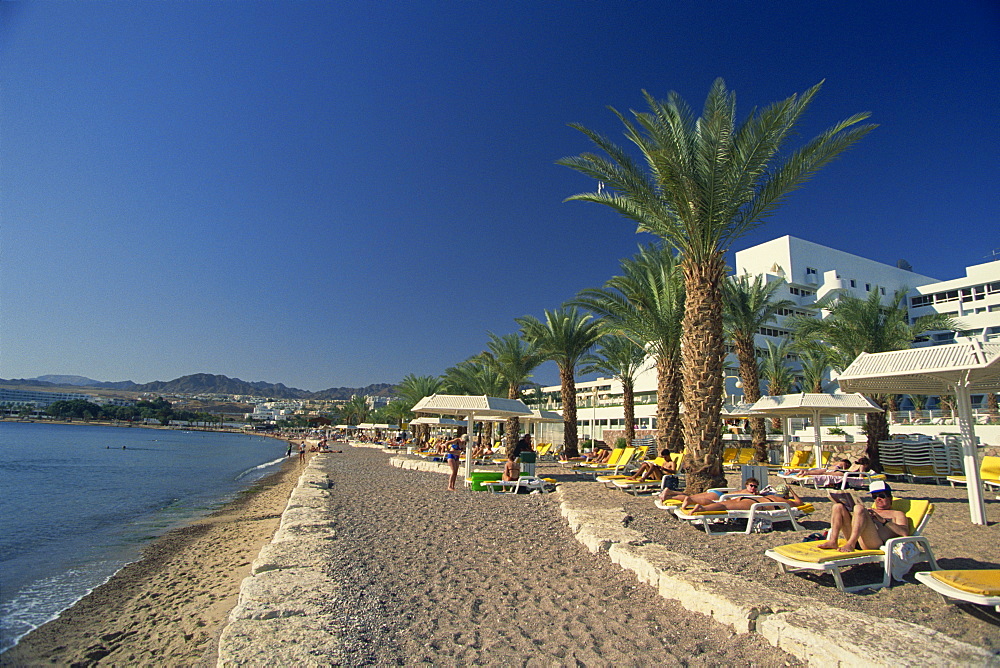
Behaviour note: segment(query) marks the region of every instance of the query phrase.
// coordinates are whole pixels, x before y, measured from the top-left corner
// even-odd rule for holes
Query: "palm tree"
[[[412,406],[402,399],[388,402],[380,411],[380,415],[384,416],[387,422],[391,424],[397,424],[402,428],[403,424],[413,417],[411,410]]]
[[[777,345],[768,340],[766,343],[767,347],[767,353],[761,361],[760,372],[768,387],[768,395],[775,396],[789,393],[794,383],[794,378],[791,370],[786,361],[791,348],[791,343],[787,340],[783,340]],[[778,429],[781,422],[780,418],[772,418],[772,428]]]
[[[443,377],[443,389],[447,392],[458,394],[500,396],[506,393],[507,387],[504,381],[496,371],[486,365],[475,356],[445,370]],[[488,443],[492,443],[494,426],[493,422],[487,422],[486,427],[486,438]]]
[[[366,421],[368,417],[371,413],[371,409],[364,396],[358,395],[353,395],[341,408],[341,414],[344,418],[347,424],[356,425]]]
[[[695,492],[723,484],[719,422],[723,391],[725,347],[722,324],[722,287],[726,273],[725,254],[736,240],[756,227],[810,177],[869,132],[874,125],[856,125],[868,117],[867,113],[857,114],[833,126],[782,159],[777,157],[822,84],[755,112],[741,124],[736,121],[735,96],[720,78],[709,91],[700,119],[676,92],[670,94],[667,101],[658,101],[644,91],[649,113],[633,112],[634,122],[612,109],[624,125],[626,137],[639,149],[646,164],[645,170],[626,151],[603,136],[580,125],[572,125],[586,135],[607,157],[587,153],[558,161],[601,182],[597,190],[567,198],[605,204],[638,224],[638,231],[655,233],[680,252],[686,295],[682,349],[685,412],[682,417],[684,440],[692,459],[688,475],[688,491]]]
[[[581,359],[586,356],[602,334],[601,324],[590,314],[582,313],[575,305],[552,310],[545,310],[545,323],[530,315],[514,319],[522,328],[523,338],[535,346],[544,359],[556,362],[560,377],[564,431],[563,452],[566,457],[578,457],[577,407],[576,403],[575,370]]]
[[[796,340],[804,343],[819,340],[829,347],[832,367],[839,372],[846,368],[861,352],[874,353],[908,349],[920,333],[933,330],[958,330],[958,324],[952,317],[941,314],[932,314],[920,317],[911,325],[905,305],[906,289],[899,289],[884,305],[881,300],[879,287],[875,286],[866,300],[842,293],[828,308],[830,314],[824,319],[798,317],[793,319]],[[880,470],[877,441],[889,439],[888,422],[885,413],[868,413],[866,423],[867,444],[866,453],[876,471]],[[873,400],[881,404],[881,396],[872,396]]]
[[[439,392],[442,386],[442,382],[440,378],[432,376],[417,376],[411,373],[406,375],[396,387],[396,393],[411,411],[414,405],[423,398]],[[426,442],[429,437],[430,429],[429,425],[422,425],[421,434],[414,434],[422,442]]]
[[[608,330],[625,336],[648,351],[654,358],[657,370],[657,448],[680,452],[683,448],[679,408],[681,392],[680,354],[681,326],[684,309],[683,279],[675,258],[669,249],[661,246],[641,246],[635,257],[621,261],[622,275],[610,278],[603,288],[583,290],[571,303],[588,309],[604,317]]]
[[[520,399],[522,385],[528,381],[532,373],[545,359],[535,346],[527,342],[515,333],[499,336],[490,332],[486,350],[477,359],[498,374],[507,384],[507,399]],[[519,419],[514,417],[506,420],[505,426],[506,434],[506,448],[508,453],[512,450],[518,439],[520,428]]]
[[[822,345],[809,345],[808,343],[801,346],[796,346],[799,350],[799,356],[803,378],[802,385],[802,391],[810,393],[822,393],[824,389],[824,379],[830,366],[830,349]]]
[[[623,408],[626,431],[626,439],[630,444],[635,438],[635,402],[634,393],[635,377],[645,365],[647,355],[645,349],[623,335],[610,334],[604,336],[599,340],[595,353],[582,359],[582,373],[606,373],[621,382],[623,390]]]
[[[764,325],[775,319],[780,310],[794,305],[789,299],[775,300],[775,292],[785,283],[781,279],[768,283],[761,274],[755,277],[745,274],[732,277],[723,283],[723,321],[724,331],[734,346],[739,365],[740,378],[743,388],[744,400],[748,403],[756,402],[760,397],[760,377],[757,360],[756,336]],[[749,422],[757,461],[766,463],[768,459],[767,435],[764,417],[750,417]]]

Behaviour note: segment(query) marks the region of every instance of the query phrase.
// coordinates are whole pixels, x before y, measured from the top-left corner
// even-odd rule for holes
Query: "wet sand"
[[[218,637],[230,610],[235,606],[240,583],[249,572],[250,564],[273,534],[301,469],[293,456],[277,472],[266,477],[214,514],[154,541],[143,552],[143,559],[128,565],[57,618],[26,635],[15,647],[0,655],[0,666],[69,665],[162,665],[215,666]]]

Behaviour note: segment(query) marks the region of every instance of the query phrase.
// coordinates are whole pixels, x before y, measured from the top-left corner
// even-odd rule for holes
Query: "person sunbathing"
[[[569,458],[565,461],[580,462],[585,462],[598,464],[602,464],[606,463],[610,456],[612,450],[605,448],[598,448],[585,455]]]
[[[644,482],[648,480],[661,480],[664,475],[672,475],[676,474],[676,467],[670,457],[670,450],[665,448],[660,453],[659,459],[665,462],[661,464],[654,460],[644,461],[637,470],[630,476],[626,480],[630,482]]]
[[[842,459],[834,462],[828,467],[805,469],[792,469],[787,472],[788,475],[808,476],[817,475],[827,475],[837,473],[842,473],[843,471],[852,469],[852,465],[849,459]]]
[[[501,480],[504,481],[515,481],[519,479],[520,475],[520,463],[518,455],[512,451],[509,455],[505,464]]]
[[[828,533],[827,540],[817,546],[823,549],[836,549],[842,552],[850,552],[859,547],[868,550],[880,549],[888,539],[909,535],[909,526],[905,513],[892,508],[893,497],[890,486],[882,480],[876,480],[869,485],[869,493],[873,500],[873,506],[870,510],[858,501],[850,510],[842,503],[835,502],[832,509],[831,520],[831,528]],[[844,535],[845,544],[838,546],[840,533]]]
[[[701,511],[749,510],[754,504],[764,502],[777,502],[786,503],[793,507],[800,507],[806,503],[787,485],[780,485],[775,494],[759,495],[748,495],[705,504],[695,503],[689,507],[685,501],[681,506],[681,510],[689,514]]]
[[[718,501],[723,494],[744,494],[757,495],[760,487],[759,482],[756,478],[751,477],[747,479],[744,489],[736,490],[713,490],[689,495],[684,492],[670,489],[663,489],[658,497],[661,502],[671,499],[683,501],[689,499],[697,503],[712,503]]]

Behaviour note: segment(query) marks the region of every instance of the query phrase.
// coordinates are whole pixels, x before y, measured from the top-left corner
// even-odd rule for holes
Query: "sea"
[[[13,647],[22,636],[56,616],[138,557],[144,545],[167,532],[212,512],[263,477],[277,470],[284,458],[287,445],[285,441],[254,435],[192,430],[35,423],[1,421],[0,426],[0,652]]]

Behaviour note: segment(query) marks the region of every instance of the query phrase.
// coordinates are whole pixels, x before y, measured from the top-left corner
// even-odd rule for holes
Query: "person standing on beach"
[[[451,469],[447,490],[455,492],[461,454],[465,449],[465,443],[467,439],[467,435],[463,435],[450,440],[445,443],[446,450],[445,459],[448,463]]]
[[[299,459],[300,463],[304,463],[306,458],[306,448],[304,440],[303,442],[300,442],[298,451],[299,455]]]
[[[290,457],[292,454],[293,445],[291,441],[289,441],[288,444],[287,452],[286,453],[286,457]]]

